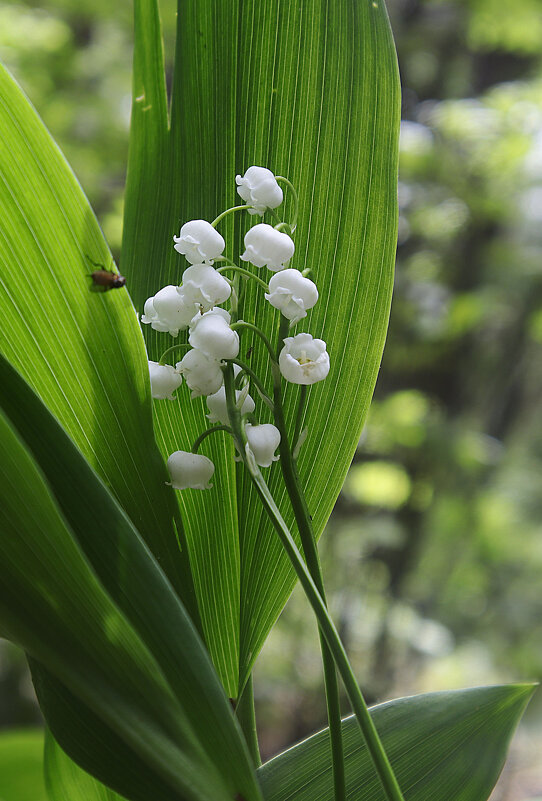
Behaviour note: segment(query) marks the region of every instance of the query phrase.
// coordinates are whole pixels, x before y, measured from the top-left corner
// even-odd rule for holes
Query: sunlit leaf
[[[344,3],[303,0],[299,3],[215,2],[211,0],[190,0],[179,4],[177,49],[167,154],[161,149],[163,116],[154,105],[155,122],[146,124],[141,106],[134,103],[133,153],[138,153],[149,136],[156,156],[143,175],[134,170],[128,183],[123,260],[137,309],[142,310],[145,299],[167,284],[179,282],[187,262],[171,247],[180,222],[195,218],[211,219],[236,202],[235,175],[253,164],[266,166],[292,180],[299,192],[301,205],[293,267],[311,267],[320,292],[320,302],[296,328],[327,340],[333,368],[327,381],[311,388],[306,423],[310,433],[300,455],[300,470],[318,535],[322,532],[350,464],[374,387],[386,332],[392,284],[396,229],[396,157],[399,113],[398,76],[394,48],[383,2]],[[264,641],[293,586],[294,575],[241,468],[234,468],[232,445],[221,434],[206,441],[201,449],[217,464],[213,492],[184,491],[180,496],[206,640],[220,675],[230,695],[242,686]],[[178,403],[155,403],[156,436],[164,456],[180,448],[187,449],[206,425],[204,403],[190,401],[187,388],[182,387]],[[242,297],[241,317],[275,331],[278,317],[251,286]],[[149,52],[160,40],[141,44],[144,18],[140,15],[136,74],[144,85],[160,87],[156,60]],[[237,255],[248,220],[237,215],[219,224],[227,243],[226,256]],[[250,364],[265,377],[267,354],[252,336],[242,336],[242,356],[255,344]],[[149,351],[155,359],[172,343],[168,335],[145,331]],[[279,466],[272,467],[271,488],[290,523]],[[290,421],[298,393],[290,386],[287,407]],[[270,414],[260,402],[256,413],[267,423]],[[285,217],[292,214],[291,198],[286,198]]]

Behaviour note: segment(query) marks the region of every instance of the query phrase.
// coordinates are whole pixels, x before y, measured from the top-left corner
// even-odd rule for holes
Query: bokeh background
[[[542,3],[538,0],[388,0],[402,74],[403,110],[399,196],[400,220],[396,287],[388,341],[372,410],[346,483],[320,547],[332,610],[368,698],[373,702],[405,694],[504,681],[539,680],[542,675],[542,418],[539,411],[542,386]],[[96,0],[49,0],[0,5],[0,58],[12,70],[59,143],[91,201],[117,259],[120,254],[123,194],[130,109],[131,3]],[[316,626],[301,593],[295,591],[259,659],[255,672],[257,708],[263,755],[268,756],[324,724],[325,716]],[[542,801],[542,695],[533,700],[491,801]],[[0,640],[0,729],[36,724],[40,719],[21,652]],[[172,59],[175,17],[174,1],[162,2],[167,56]]]

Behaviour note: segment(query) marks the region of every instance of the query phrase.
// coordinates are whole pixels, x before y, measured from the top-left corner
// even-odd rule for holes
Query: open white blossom
[[[181,286],[176,289],[187,303],[197,304],[205,313],[216,305],[225,302],[231,296],[231,284],[209,264],[194,264],[187,268],[183,274]]]
[[[271,424],[266,424],[254,425],[246,424],[245,429],[249,446],[254,456],[256,462],[260,467],[269,467],[273,461],[277,461],[280,457],[273,454],[281,442],[281,436],[277,427]]]
[[[230,316],[226,310],[220,308],[216,308],[197,316],[191,321],[189,342],[192,347],[198,349],[213,359],[233,359],[239,354],[239,338],[237,332],[232,330],[229,325]]]
[[[303,276],[300,271],[293,269],[285,269],[273,275],[269,282],[269,293],[265,293],[265,298],[286,317],[290,320],[292,326],[306,316],[306,311],[314,306],[318,299],[318,291],[315,284],[309,279]]]
[[[326,343],[320,339],[314,339],[310,334],[301,333],[293,337],[284,338],[284,347],[279,354],[279,367],[282,374],[287,381],[297,384],[310,385],[324,379],[328,374],[330,367],[329,356],[326,349]]]
[[[206,415],[210,422],[215,423],[219,422],[225,425],[229,425],[229,419],[226,399],[225,388],[223,385],[217,392],[207,397],[206,401],[210,414]],[[244,389],[235,391],[236,403],[242,415],[254,412],[255,408],[255,404],[253,399],[248,393],[248,386]]]
[[[266,266],[274,272],[282,270],[293,255],[295,248],[293,240],[286,234],[277,230],[270,225],[264,223],[260,223],[251,228],[244,237],[245,251],[240,258],[253,264],[258,267]]]
[[[150,324],[155,331],[168,332],[176,338],[180,330],[188,328],[190,322],[198,310],[198,305],[189,302],[177,291],[177,287],[169,285],[160,290],[152,297],[147,299],[144,306],[144,312],[141,318],[141,323]]]
[[[236,176],[236,182],[238,186],[237,192],[245,202],[253,206],[253,209],[248,210],[250,214],[256,214],[263,215],[266,209],[274,209],[282,203],[283,199],[283,193],[273,173],[267,168],[255,166],[250,166],[243,176],[239,175]]]
[[[218,391],[223,382],[223,375],[220,361],[214,359],[197,349],[192,349],[186,353],[182,360],[176,364],[176,369],[181,373],[190,389],[192,398],[214,394]]]
[[[148,361],[151,387],[151,394],[154,399],[166,399],[175,400],[173,393],[182,383],[182,375],[172,366],[167,364],[161,365],[157,362],[153,361]]]
[[[216,231],[210,223],[204,220],[193,220],[186,223],[181,227],[179,236],[174,236],[174,248],[180,253],[184,255],[191,264],[198,264],[204,262],[210,262],[222,254],[225,244],[223,237]]]
[[[168,485],[180,490],[189,488],[196,489],[208,489],[213,486],[209,483],[215,469],[213,462],[207,456],[181,451],[177,451],[170,455],[167,461],[167,467],[170,474],[171,480]]]

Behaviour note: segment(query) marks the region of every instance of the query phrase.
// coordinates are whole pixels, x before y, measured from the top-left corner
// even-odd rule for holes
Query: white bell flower
[[[324,379],[328,374],[330,367],[329,356],[326,349],[326,343],[320,339],[314,339],[310,334],[301,333],[293,337],[284,338],[284,347],[279,354],[279,367],[283,376],[287,381],[297,384],[310,385]]]
[[[225,246],[225,242],[223,238],[213,227],[210,223],[204,220],[193,220],[186,223],[181,227],[179,236],[174,236],[174,248],[180,253],[184,255],[191,264],[198,264],[202,262],[210,262],[222,254]]]
[[[274,272],[282,270],[293,255],[295,248],[293,240],[286,234],[275,229],[271,225],[260,223],[251,228],[244,237],[245,251],[240,258],[253,264],[258,267],[266,266]]]
[[[237,192],[245,202],[253,206],[253,209],[248,210],[250,214],[256,214],[263,215],[267,209],[273,209],[279,206],[283,200],[283,193],[273,173],[267,168],[255,166],[250,166],[243,176],[237,175],[236,180],[238,187]]]
[[[187,268],[183,274],[181,286],[176,289],[187,302],[197,304],[204,312],[209,310],[218,304],[226,302],[231,294],[231,284],[209,264],[194,264]]]
[[[315,284],[309,279],[303,276],[300,271],[293,269],[285,269],[273,275],[269,282],[269,293],[265,293],[265,298],[286,317],[290,320],[292,326],[306,315],[306,311],[314,306],[318,299],[318,291]]]
[[[216,308],[203,314],[197,315],[191,320],[189,341],[191,345],[214,359],[233,359],[239,354],[239,337],[236,331],[232,330],[229,325],[230,316],[226,310],[220,308]]]
[[[219,422],[225,425],[229,425],[230,421],[228,415],[225,388],[223,385],[217,392],[211,395],[207,396],[206,402],[210,413],[207,417],[211,423],[215,423]],[[236,404],[242,415],[254,412],[255,408],[255,404],[253,399],[248,393],[248,385],[245,389],[235,391]]]
[[[173,393],[182,383],[182,376],[173,366],[165,364],[161,366],[158,362],[152,361],[148,361],[151,387],[151,394],[154,399],[166,399],[175,400]]]
[[[281,440],[281,436],[278,428],[271,424],[266,424],[254,425],[246,424],[245,428],[248,444],[257,464],[262,467],[267,467],[271,465],[273,461],[277,461],[280,457],[273,454],[279,445]]]
[[[192,398],[214,394],[218,391],[223,382],[223,375],[220,361],[213,359],[198,349],[194,349],[187,352],[182,360],[176,364],[176,369],[181,373],[190,389]]]
[[[167,467],[171,478],[171,482],[166,482],[175,489],[181,490],[189,488],[202,490],[211,488],[212,486],[209,482],[214,472],[215,468],[213,463],[207,456],[181,451],[177,451],[170,455],[167,461]]]
[[[141,323],[150,324],[155,331],[168,332],[176,338],[180,330],[188,328],[190,322],[198,310],[197,305],[189,302],[177,291],[177,287],[169,285],[158,291],[155,296],[147,299],[144,306],[144,312],[141,318]]]

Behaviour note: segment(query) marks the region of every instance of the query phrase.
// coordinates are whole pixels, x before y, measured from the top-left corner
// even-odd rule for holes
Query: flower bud
[[[192,390],[191,395],[192,398],[213,394],[218,391],[223,382],[223,375],[220,362],[210,357],[201,351],[196,349],[187,352],[182,360],[176,364],[176,368],[184,377],[188,387]]]
[[[228,416],[225,387],[221,387],[217,392],[207,397],[206,401],[210,413],[207,416],[210,422],[215,423],[219,422],[225,425],[229,425],[230,421]],[[248,393],[248,385],[246,388],[235,392],[236,404],[242,415],[254,412],[255,408],[255,404],[253,399]]]
[[[286,317],[290,320],[292,326],[306,315],[306,311],[314,306],[318,299],[318,291],[315,284],[309,279],[304,277],[299,270],[292,269],[285,269],[273,275],[269,282],[269,293],[265,293],[265,298]]]
[[[151,387],[151,394],[154,399],[166,399],[175,400],[173,393],[182,383],[182,376],[172,365],[161,365],[157,362],[153,361],[148,361]]]
[[[215,469],[213,462],[207,456],[181,451],[176,451],[167,459],[167,467],[170,474],[171,480],[168,485],[180,490],[189,488],[196,489],[208,489],[213,486],[209,483]]]
[[[293,255],[295,248],[293,240],[285,233],[278,231],[268,224],[260,223],[251,228],[244,237],[245,251],[240,258],[253,264],[258,267],[266,266],[274,272],[282,270]]]
[[[179,237],[174,236],[174,248],[180,253],[184,255],[191,264],[198,264],[204,262],[210,262],[222,254],[225,244],[223,237],[216,231],[210,223],[204,220],[193,220],[186,223],[181,227]]]
[[[146,301],[144,307],[144,313],[141,317],[141,323],[151,324],[152,329],[163,332],[168,332],[176,338],[180,330],[186,329],[199,308],[194,304],[189,302],[177,291],[177,287],[168,285]]]
[[[274,209],[282,203],[283,198],[283,194],[282,190],[278,184],[274,175],[269,169],[262,167],[252,166],[247,169],[244,176],[236,175],[236,182],[238,186],[237,192],[246,203],[252,205],[254,209],[249,209],[249,214],[258,214],[263,215],[266,209]]]
[[[227,301],[231,294],[231,284],[209,264],[194,264],[187,268],[183,274],[182,285],[176,289],[187,303],[197,304],[205,313],[216,305]]]
[[[324,379],[328,374],[330,367],[329,356],[326,350],[326,343],[320,339],[314,339],[310,334],[301,333],[293,337],[284,338],[284,346],[279,355],[279,367],[282,375],[287,381],[297,384],[310,385]]]
[[[249,446],[254,456],[256,462],[260,467],[269,467],[273,461],[277,461],[279,457],[274,455],[274,452],[279,445],[281,440],[281,436],[278,428],[271,424],[251,425],[246,423],[245,430]]]
[[[237,333],[230,328],[229,324],[230,316],[224,309],[217,308],[202,314],[195,316],[191,322],[190,329],[189,343],[213,359],[233,359],[239,354],[239,338]]]

